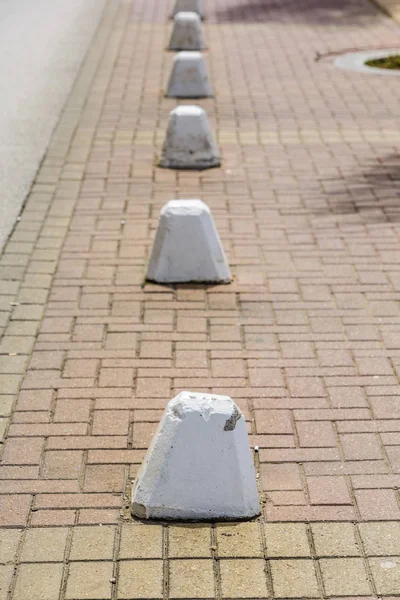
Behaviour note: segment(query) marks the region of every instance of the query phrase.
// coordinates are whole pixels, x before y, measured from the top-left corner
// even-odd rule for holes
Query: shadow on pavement
[[[335,214],[339,215],[352,214],[359,214],[363,222],[377,223],[388,222],[400,222],[400,154],[393,154],[381,158],[379,161],[371,161],[366,164],[365,168],[358,172],[339,180],[335,178],[325,179],[320,182],[324,185],[327,195],[325,208],[314,207],[313,214]]]
[[[266,23],[264,22],[301,23],[312,25],[340,25],[341,27],[358,25],[365,26],[377,17],[377,8],[364,0],[247,0],[227,0],[231,5],[215,11],[215,16],[219,22]]]

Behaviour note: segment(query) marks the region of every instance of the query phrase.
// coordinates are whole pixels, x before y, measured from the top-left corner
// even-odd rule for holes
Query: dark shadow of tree
[[[366,26],[374,20],[380,12],[372,3],[365,0],[228,0],[229,4],[220,9],[216,6],[214,14],[218,22],[263,23],[267,22],[284,23],[302,23],[310,25],[332,26],[336,25],[345,26]]]
[[[324,205],[311,202],[314,206],[308,204],[314,215],[331,214],[335,215],[358,214],[363,223],[400,222],[400,154],[392,154],[383,157],[379,160],[367,163],[364,168],[350,176],[340,179],[334,178],[324,179],[320,182],[327,191]]]

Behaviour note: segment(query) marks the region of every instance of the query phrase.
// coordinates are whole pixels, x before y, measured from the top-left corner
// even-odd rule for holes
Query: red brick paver
[[[0,426],[4,441],[1,462],[0,599],[21,600],[29,597],[76,600],[82,598],[286,598],[399,596],[400,590],[398,528],[400,502],[399,291],[398,80],[338,71],[326,53],[398,43],[398,26],[365,0],[281,0],[206,0],[207,59],[217,97],[197,102],[207,110],[223,154],[223,167],[199,173],[164,170],[155,167],[168,116],[177,101],[162,97],[174,55],[165,51],[169,33],[169,2],[151,0],[109,1],[104,18],[35,181],[23,213],[0,259]],[[243,525],[188,527],[132,524],[129,514],[129,489],[167,400],[184,388],[231,395],[246,415],[263,496],[263,515],[259,521]],[[175,197],[200,197],[211,206],[235,279],[230,286],[141,286],[161,205]]]

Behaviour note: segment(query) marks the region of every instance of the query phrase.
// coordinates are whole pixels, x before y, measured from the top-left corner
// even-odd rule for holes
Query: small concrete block
[[[168,404],[137,477],[132,494],[132,514],[140,518],[149,519],[201,520],[250,518],[260,513],[260,508],[254,466],[249,444],[245,420],[242,414],[230,397],[188,392],[182,392]]]
[[[206,64],[201,53],[196,51],[181,51],[175,57],[171,74],[169,79],[166,96],[168,97],[187,98],[192,98],[213,97],[213,92],[209,79]]]
[[[212,133],[207,114],[201,107],[193,105],[177,106],[169,115],[166,137],[163,146],[159,166],[167,168],[200,170],[219,166],[221,162],[220,154]]]
[[[170,50],[201,50],[206,48],[203,33],[202,25],[200,16],[195,12],[178,12],[174,17],[174,22],[173,29],[168,48]]]
[[[172,17],[174,17],[180,12],[194,12],[198,14],[202,18],[204,18],[204,13],[203,0],[176,0],[172,14]]]
[[[147,272],[147,279],[161,283],[184,282],[213,282],[230,283],[231,275],[218,233],[210,211],[207,205],[200,200],[171,200],[161,209],[160,218]]]

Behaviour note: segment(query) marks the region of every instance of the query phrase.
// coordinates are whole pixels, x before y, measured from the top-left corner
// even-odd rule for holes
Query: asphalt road
[[[3,246],[13,226],[28,192],[49,140],[101,17],[106,0],[0,0],[0,80],[1,84],[0,101],[0,251]]]

